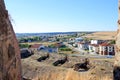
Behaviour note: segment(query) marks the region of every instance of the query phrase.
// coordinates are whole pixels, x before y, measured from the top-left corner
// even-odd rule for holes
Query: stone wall
[[[21,68],[20,57],[20,53],[16,37],[14,31],[12,27],[12,25],[9,19],[8,12],[5,7],[4,0],[0,0],[0,80],[21,80]]]
[[[115,57],[114,70],[113,72],[114,76],[114,80],[120,80],[120,0],[119,0],[118,5],[118,28],[116,38],[116,44],[115,48],[116,52],[115,53]]]

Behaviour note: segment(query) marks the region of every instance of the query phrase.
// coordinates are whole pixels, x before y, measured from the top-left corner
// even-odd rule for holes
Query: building
[[[42,49],[46,48],[45,47],[44,45],[40,44],[33,44],[35,45],[31,45],[30,48],[32,51],[36,51]]]
[[[47,47],[45,48],[40,50],[40,51],[50,53],[57,53],[58,52],[58,48],[53,48]]]
[[[96,53],[98,54],[99,52],[99,44],[90,44],[89,47],[89,52]]]
[[[58,42],[53,45],[58,48],[64,46],[63,42]]]
[[[75,41],[75,39],[74,38],[70,38],[68,41],[68,43],[74,43]]]
[[[75,42],[82,42],[83,40],[83,38],[79,37],[80,38],[75,38]]]
[[[101,40],[91,40],[91,44],[100,44],[104,41]]]
[[[100,40],[91,40],[91,43],[89,45],[89,52],[93,53],[97,53],[98,55],[99,51],[99,44],[100,44],[104,41]]]
[[[105,42],[105,43],[100,44],[99,47],[99,54],[102,55],[115,55],[114,46],[115,45],[111,44]]]
[[[79,41],[78,46],[79,49],[88,50],[88,44],[90,43],[80,42]]]

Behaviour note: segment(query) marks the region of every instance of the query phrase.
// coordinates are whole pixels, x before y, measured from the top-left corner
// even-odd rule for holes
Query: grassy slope
[[[106,31],[102,32],[97,32],[90,34],[88,34],[82,37],[85,37],[93,39],[108,40],[114,40],[116,35],[116,32],[114,31]]]
[[[61,66],[56,67],[52,66],[52,63],[58,59],[59,58],[64,57],[56,54],[51,54],[49,59],[42,62],[37,62],[36,58],[37,59],[41,56],[41,52],[40,55],[38,55],[36,54],[28,58],[24,59],[22,59],[22,66],[23,70],[22,72],[24,77],[25,77],[35,80],[111,80],[110,76],[111,78],[112,76],[111,77],[112,70],[111,65],[107,65],[109,61],[110,62],[112,61],[109,59],[104,60],[98,59],[91,59],[92,63],[96,63],[94,64],[96,67],[86,72],[77,72],[72,69],[73,68],[67,68],[69,67],[76,63],[80,62],[81,57],[69,57],[69,62],[68,62]]]

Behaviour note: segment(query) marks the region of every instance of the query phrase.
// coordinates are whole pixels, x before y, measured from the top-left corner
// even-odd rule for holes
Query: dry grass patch
[[[97,32],[83,36],[85,37],[94,39],[107,40],[115,40],[116,32],[114,31],[105,31],[101,32]]]
[[[43,75],[44,76],[39,76],[38,79],[35,80],[113,80],[111,78],[107,76],[108,77],[101,77],[101,78],[97,76],[90,75],[86,72],[81,73],[80,71],[80,73],[72,70],[73,69],[70,69],[66,71],[52,72],[48,73]]]
[[[75,64],[81,62],[81,59],[84,57],[73,57],[69,56],[69,62],[67,62],[64,64],[57,67],[55,67],[51,64],[55,61],[64,57],[64,55],[54,54],[50,54],[50,58],[42,62],[38,62],[37,60],[40,56],[44,54],[45,53],[41,53],[39,54],[35,54],[29,57],[30,58],[22,59],[22,70],[23,70],[22,72],[23,76],[29,79],[34,80],[113,80],[111,79],[112,77],[112,73],[113,67],[111,66],[113,63],[113,58],[112,60],[110,59],[106,59],[102,60],[100,59],[90,58],[90,62],[92,62],[95,67],[94,67],[87,71],[80,72],[74,71],[71,67]]]
[[[29,42],[31,43],[27,42],[25,43],[20,43],[22,44],[26,44],[30,45],[37,44],[43,44],[45,46],[52,45],[50,44],[55,44],[57,42]]]

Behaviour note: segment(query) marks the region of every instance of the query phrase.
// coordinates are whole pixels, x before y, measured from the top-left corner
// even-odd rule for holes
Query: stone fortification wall
[[[21,80],[21,70],[20,57],[20,53],[16,37],[14,31],[12,27],[12,25],[9,19],[8,11],[6,9],[4,2],[4,0],[0,0],[0,80]]]

